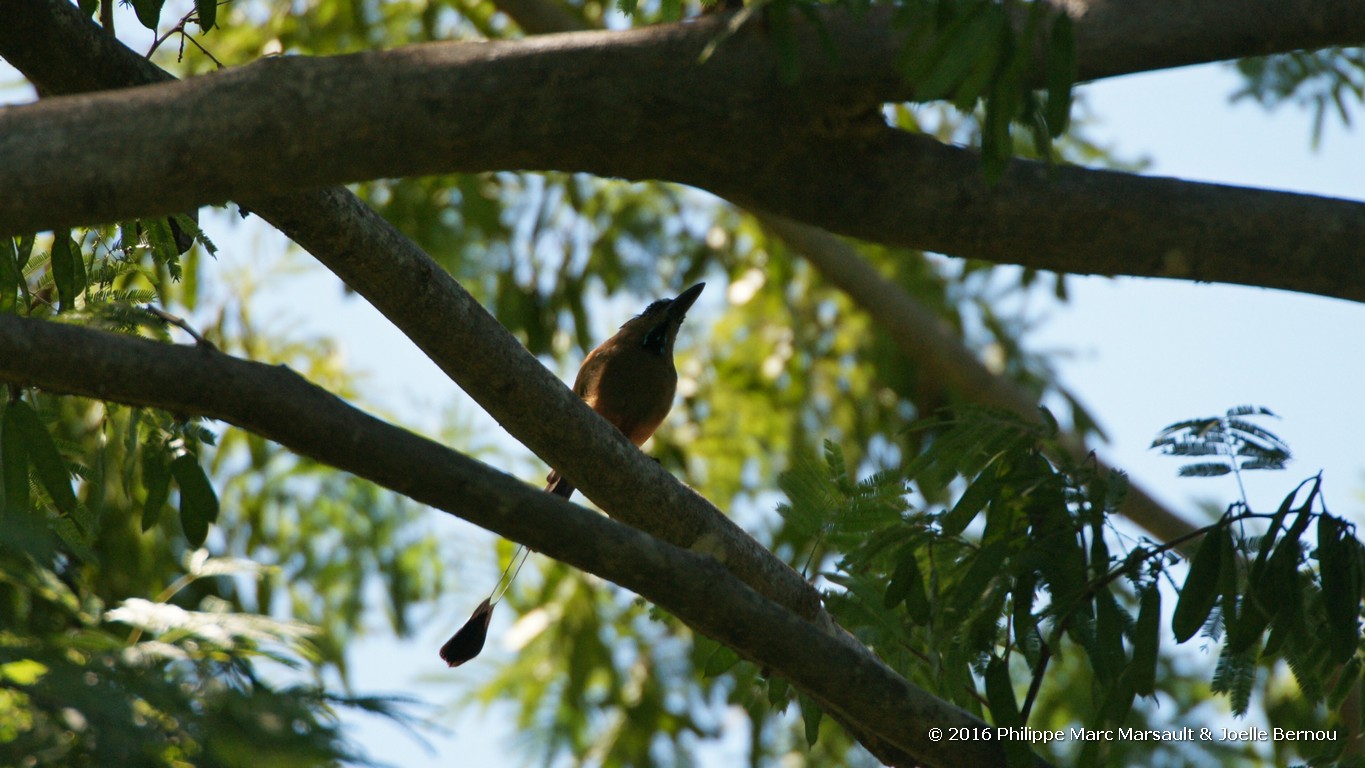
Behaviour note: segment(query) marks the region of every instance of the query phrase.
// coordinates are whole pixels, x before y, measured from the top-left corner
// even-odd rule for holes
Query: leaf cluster
[[[184,574],[156,602],[134,598],[106,611],[81,573],[60,573],[42,566],[6,538],[0,557],[0,714],[0,763],[5,765],[134,766],[242,766],[255,755],[270,754],[273,766],[311,766],[340,763],[370,764],[369,760],[344,739],[335,714],[338,707],[356,707],[404,720],[404,701],[336,696],[315,685],[270,683],[259,674],[260,661],[297,668],[314,656],[306,640],[313,630],[291,622],[236,612],[211,598],[201,610],[186,610],[163,600],[201,579],[223,576],[251,577],[260,573],[252,563],[210,558],[203,551],[186,558]]]
[[[1183,465],[1178,472],[1183,477],[1209,477],[1254,470],[1282,470],[1291,457],[1289,446],[1276,435],[1248,419],[1258,416],[1275,416],[1268,408],[1245,405],[1228,409],[1224,415],[1179,421],[1164,427],[1150,446],[1166,455],[1186,457],[1222,457],[1221,460],[1206,460]]]
[[[1234,100],[1250,98],[1268,109],[1285,102],[1291,102],[1313,111],[1312,143],[1315,148],[1320,142],[1329,112],[1334,112],[1344,127],[1351,127],[1351,111],[1365,100],[1365,48],[1345,48],[1338,47],[1312,51],[1299,51],[1271,56],[1242,59],[1234,64],[1246,83],[1233,96]]]
[[[983,169],[987,179],[997,180],[1016,151],[1011,132],[1015,124],[1030,132],[1038,157],[1052,159],[1051,143],[1069,128],[1073,87],[1077,74],[1075,35],[1071,17],[1042,3],[1020,4],[990,0],[913,0],[898,5],[896,21],[908,31],[898,63],[907,82],[914,87],[916,101],[947,100],[965,114],[983,108],[981,143]],[[1035,72],[1035,41],[1045,40],[1043,72]],[[1037,91],[1029,84],[1037,76],[1047,87]],[[1020,11],[1025,21],[1021,26],[1013,22]]]
[[[1094,730],[1134,725],[1146,716],[1133,710],[1139,699],[1166,690],[1162,678],[1163,582],[1171,580],[1180,561],[1173,552],[1182,543],[1126,545],[1110,521],[1126,491],[1124,475],[1070,462],[1054,443],[1055,427],[1049,418],[1034,426],[1007,414],[957,408],[921,425],[928,437],[922,452],[899,468],[855,480],[838,446],[828,443],[822,462],[803,461],[782,478],[789,501],[779,508],[790,525],[822,535],[829,548],[821,575],[830,585],[826,604],[842,624],[913,681],[1001,726],[1061,727],[1078,722]],[[1170,631],[1178,644],[1204,631],[1223,642],[1211,689],[1228,696],[1236,713],[1245,714],[1260,669],[1288,662],[1305,703],[1335,709],[1361,678],[1359,621],[1365,553],[1350,524],[1320,509],[1320,477],[1296,488],[1273,515],[1259,515],[1239,504],[1206,530],[1177,599]],[[1065,689],[1078,674],[1087,682],[1089,705],[1071,710],[1071,723],[1033,721],[1038,701],[1074,693]],[[1079,747],[1081,762],[1113,761],[1125,747],[1088,743]],[[1300,757],[1321,757],[1343,747],[1343,739],[1324,752],[1321,744],[1299,744]],[[1257,520],[1269,520],[1265,532],[1253,537],[1239,532]],[[1309,549],[1305,533],[1316,523],[1317,548]],[[1048,672],[1058,665],[1069,671],[1060,676]]]

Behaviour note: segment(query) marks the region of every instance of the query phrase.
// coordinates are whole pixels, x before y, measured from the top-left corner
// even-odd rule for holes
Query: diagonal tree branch
[[[712,557],[688,551],[540,491],[457,452],[368,415],[283,367],[243,361],[199,346],[170,345],[56,323],[0,315],[0,381],[60,393],[206,416],[225,421],[277,442],[295,452],[362,477],[428,505],[443,510],[630,589],[670,611],[691,626],[787,678],[826,705],[830,713],[860,732],[876,734],[877,755],[893,764],[959,766],[1003,764],[1003,752],[995,741],[931,741],[929,728],[986,728],[983,722],[911,685],[845,634],[824,632],[750,589]]]
[[[442,368],[517,437],[576,482],[585,495],[622,520],[677,544],[717,558],[730,572],[791,612],[840,640],[866,663],[880,667],[880,662],[833,623],[814,588],[705,501],[684,488],[630,445],[542,367],[450,277],[405,237],[344,189],[328,189],[315,192],[249,200],[249,205],[307,249],[390,318]],[[847,714],[837,699],[812,690],[811,695],[862,744],[889,765],[914,764],[895,739],[877,732],[878,725]],[[91,50],[97,59],[122,51],[135,56],[79,19],[70,23],[74,9],[57,0],[43,10],[68,22],[61,51],[74,55]],[[29,39],[41,38],[61,25],[34,24],[25,29]],[[69,76],[70,67],[52,72],[55,81]],[[0,52],[9,43],[0,28]],[[156,76],[154,72],[134,71],[137,77]],[[841,695],[858,695],[854,689],[841,689]],[[29,50],[41,55],[41,46]]]
[[[924,366],[930,378],[965,400],[1011,411],[1031,421],[1040,421],[1036,398],[1008,380],[989,371],[936,316],[900,288],[878,274],[853,248],[830,233],[780,217],[755,213],[761,223],[814,265],[824,278],[841,289],[885,329],[906,356]],[[1141,487],[1131,482],[1122,512],[1162,541],[1170,541],[1188,535],[1195,527],[1147,494]],[[563,9],[555,0],[495,0],[495,5],[531,34],[579,30],[584,28],[581,22],[556,15]],[[1088,452],[1083,442],[1072,434],[1063,437],[1072,459],[1084,461]]]
[[[702,65],[697,60],[725,20],[720,18],[620,32],[589,32],[493,43],[432,45],[334,58],[266,60],[218,75],[115,94],[74,97],[0,111],[0,231],[16,232],[181,210],[207,203],[385,176],[517,168],[573,170],[638,179],[669,179],[705,188],[739,203],[863,239],[1057,271],[1181,278],[1265,286],[1365,300],[1365,270],[1359,270],[1359,242],[1365,239],[1365,203],[1016,161],[998,185],[985,184],[975,154],[889,128],[877,116],[880,102],[912,97],[894,66],[897,35],[878,11],[858,19],[829,10],[825,24],[837,56],[828,56],[809,24],[796,24],[802,77],[794,85],[782,81],[776,50],[759,23],[747,24]],[[1250,54],[1268,43],[1306,38],[1302,35],[1243,42]],[[1365,36],[1342,7],[1331,3],[1351,35]],[[1322,44],[1342,39],[1341,28],[1318,32]],[[1082,72],[1105,71],[1082,58]],[[120,146],[119,157],[106,157],[106,146]],[[0,0],[4,6],[35,0]]]
[[[1007,410],[1033,422],[1040,422],[1037,399],[1007,379],[992,373],[962,344],[941,319],[924,308],[905,291],[876,272],[851,246],[826,232],[778,217],[759,215],[764,225],[812,263],[824,278],[844,291],[885,329],[906,356],[922,364],[928,374],[958,396],[977,403]],[[1162,541],[1172,541],[1191,534],[1197,528],[1164,506],[1131,480],[1121,512]],[[1072,459],[1085,462],[1090,452],[1076,435],[1063,435],[1062,441]],[[1107,472],[1108,466],[1097,460],[1099,472]]]
[[[399,231],[345,189],[333,188],[301,193],[247,198],[242,202],[293,239],[384,314],[519,441],[570,478],[583,494],[616,518],[674,544],[713,555],[750,587],[829,632],[834,626],[814,588],[709,503],[685,487],[628,442],[532,356],[448,274]],[[63,0],[24,0],[22,14],[6,17],[19,23],[0,27],[0,52],[27,75],[30,58],[65,57],[62,65],[34,63],[34,69],[53,78],[42,86],[53,92],[90,82],[75,62],[125,61],[124,67],[109,71],[128,72],[143,81],[161,76],[153,66],[116,41],[103,34]]]

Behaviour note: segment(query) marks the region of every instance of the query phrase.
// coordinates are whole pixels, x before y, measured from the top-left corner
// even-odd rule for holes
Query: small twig
[[[211,342],[206,339],[192,327],[182,318],[167,312],[153,305],[149,304],[144,307],[145,311],[164,322],[173,324],[186,332],[201,346],[217,352],[217,347]]]
[[[183,34],[185,26],[191,18],[196,16],[197,11],[192,10],[180,19],[180,21],[164,34],[156,39],[143,58],[150,58],[161,45],[173,35],[178,32]]]
[[[217,66],[218,69],[226,69],[226,66],[215,57],[201,44],[191,35],[185,32],[182,36],[182,46],[185,39],[194,45]]]
[[[179,34],[181,39],[180,49],[177,55],[177,60],[183,59],[184,43],[186,39],[196,47],[220,69],[226,69],[225,65],[214,56],[190,34],[186,30],[186,25],[191,22],[199,23],[197,11],[190,11],[175,25],[163,35],[158,37],[146,53],[145,58],[150,58],[159,47],[167,40],[174,35]]]

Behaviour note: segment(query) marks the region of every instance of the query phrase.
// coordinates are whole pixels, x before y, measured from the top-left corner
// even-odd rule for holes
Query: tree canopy
[[[1272,287],[1355,301],[1365,298],[1365,202],[1145,176],[1095,145],[1070,120],[1075,82],[1196,63],[1236,60],[1248,95],[1268,103],[1301,100],[1348,123],[1365,81],[1365,7],[1353,0],[1049,4],[959,0],[818,4],[779,0],[721,9],[568,0],[175,4],[0,0],[0,54],[43,98],[0,110],[0,461],[4,534],[0,550],[0,750],[24,765],[309,765],[364,761],[335,719],[343,706],[409,717],[406,703],[340,694],[322,681],[347,667],[346,645],[379,610],[400,635],[444,587],[449,544],[429,537],[430,508],[457,516],[554,559],[509,593],[508,604],[545,624],[477,696],[513,702],[539,753],[613,765],[685,764],[718,727],[706,712],[729,705],[750,720],[752,765],[795,750],[809,763],[916,765],[1173,762],[1199,751],[1227,759],[1344,759],[1360,755],[1360,611],[1365,555],[1350,523],[1326,509],[1320,476],[1303,481],[1272,511],[1243,496],[1201,526],[1170,510],[1088,452],[1098,422],[1059,382],[1010,298],[1066,293],[1066,273],[1128,275]],[[231,254],[203,230],[263,223],[279,230],[392,323],[516,440],[570,479],[606,518],[493,468],[502,451],[453,423],[436,441],[373,408],[331,339],[306,338],[256,317],[251,286],[226,279]],[[679,356],[680,400],[648,459],[592,412],[547,367],[591,349],[621,302],[633,304],[706,277],[726,296]],[[1282,469],[1290,449],[1247,406],[1171,424],[1156,441],[1194,476]],[[1037,742],[1026,734],[1069,729],[1161,733],[1208,696],[1208,688],[1278,727],[1335,736],[1256,745],[1139,738]],[[1183,668],[1179,645],[1200,636],[1219,650],[1212,681]],[[317,675],[312,682],[271,673],[281,664]],[[124,45],[156,33],[146,57]]]

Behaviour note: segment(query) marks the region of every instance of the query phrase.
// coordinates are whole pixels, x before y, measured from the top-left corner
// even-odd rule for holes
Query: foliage
[[[959,410],[915,431],[909,424],[952,403],[953,397],[753,219],[702,194],[665,184],[507,172],[367,182],[356,191],[468,286],[528,347],[565,368],[641,303],[706,275],[730,285],[701,344],[680,345],[681,403],[651,449],[670,468],[739,516],[789,562],[821,574],[838,619],[916,683],[1003,724],[1142,723],[1156,716],[1140,699],[1160,689],[1170,722],[1189,716],[1206,692],[1162,647],[1161,606],[1182,605],[1180,629],[1227,639],[1215,683],[1238,707],[1283,657],[1299,686],[1266,706],[1273,723],[1316,725],[1360,669],[1345,615],[1361,573],[1351,528],[1323,511],[1317,482],[1271,517],[1242,506],[1208,529],[1209,554],[1175,602],[1159,583],[1174,571],[1172,551],[1147,542],[1121,550],[1124,534],[1108,520],[1125,480],[1058,458],[1053,432],[994,414]],[[4,634],[0,634],[0,746],[78,764],[97,747],[130,761],[237,764],[261,760],[261,745],[289,747],[300,765],[351,760],[332,708],[389,705],[265,682],[260,661],[345,668],[344,648],[370,611],[385,610],[395,632],[407,631],[412,607],[434,596],[442,554],[411,503],[242,434],[177,414],[14,392],[2,428],[6,534]],[[751,666],[663,614],[553,563],[509,593],[520,652],[478,692],[482,702],[512,702],[532,753],[609,765],[688,764],[730,707],[749,723],[752,764],[798,755],[808,764],[855,765],[871,761],[781,679]],[[170,339],[165,325],[141,307],[150,302],[193,314],[204,336],[230,353],[292,365],[341,397],[360,395],[329,342],[262,330],[249,311],[252,288],[228,285],[195,221],[179,217],[0,243],[0,310]],[[981,147],[992,176],[1014,155],[1114,163],[1070,125],[1076,54],[1067,17],[1044,17],[1033,3],[1023,33],[1004,24],[1007,2],[916,0],[899,5],[907,41],[901,65],[917,101],[887,107],[894,125]],[[170,37],[161,16],[183,14],[173,32],[213,53],[157,51],[158,61],[187,74],[274,54],[329,54],[433,40],[499,38],[520,33],[497,5],[479,0],[178,3],[136,0],[136,19]],[[1094,420],[1056,383],[1047,357],[1028,351],[1029,317],[1010,308],[1047,279],[1064,300],[1064,279],[970,263],[952,268],[926,255],[859,245],[862,255],[1032,392],[1060,396],[1078,433],[1094,434]],[[779,44],[812,16],[809,4],[779,0],[753,7]],[[197,554],[199,546],[264,565],[229,578],[209,578]],[[684,15],[682,2],[645,0],[611,23],[647,24]],[[1232,470],[1249,469],[1252,431],[1227,423]],[[612,3],[572,0],[556,4],[592,26],[605,26]],[[1314,92],[1314,77],[1284,76],[1266,63],[1261,83],[1289,83],[1278,98]],[[1025,71],[1035,34],[1048,39],[1044,72]],[[1141,761],[1193,762],[1182,748],[1164,744]],[[1121,760],[1131,743],[1065,758]],[[781,517],[767,514],[775,484],[788,496]],[[319,626],[306,641],[295,634],[285,615]],[[1345,113],[1341,80],[1321,92]],[[1266,516],[1274,523],[1259,539],[1243,529]],[[1265,605],[1270,587],[1285,593],[1284,605]],[[783,70],[800,77],[788,45]]]
[[[1365,100],[1365,48],[1330,48],[1316,51],[1299,51],[1271,56],[1247,58],[1237,61],[1235,65],[1246,81],[1244,86],[1233,95],[1233,100],[1250,98],[1271,109],[1285,101],[1313,110],[1312,144],[1316,147],[1320,142],[1329,111],[1333,110],[1343,126],[1350,127],[1352,107]]]
[[[1243,503],[1248,502],[1241,475],[1244,471],[1284,469],[1291,456],[1288,446],[1277,436],[1250,420],[1253,416],[1275,416],[1269,409],[1257,406],[1239,406],[1229,409],[1221,416],[1185,420],[1169,425],[1160,432],[1150,447],[1160,449],[1164,455],[1190,457],[1219,457],[1185,464],[1178,470],[1181,477],[1212,477],[1233,474],[1237,481]]]
[[[272,684],[262,674],[262,661],[296,668],[317,658],[308,641],[314,630],[302,624],[233,611],[221,598],[205,597],[200,610],[187,610],[169,601],[177,592],[203,579],[260,575],[261,569],[252,562],[210,557],[202,549],[186,557],[184,574],[154,601],[134,597],[107,611],[89,587],[91,569],[51,568],[7,538],[0,556],[0,696],[0,764],[15,766],[240,766],[265,764],[278,767],[370,762],[345,740],[338,726],[336,708],[353,707],[402,719],[397,699],[336,696],[313,684]]]
[[[1108,519],[1124,495],[1125,479],[1116,471],[1104,476],[1067,460],[1050,427],[1027,425],[1008,415],[967,409],[940,416],[925,426],[932,434],[925,451],[900,470],[855,480],[838,446],[827,444],[823,462],[805,461],[784,476],[784,519],[825,553],[828,606],[844,626],[919,685],[1003,726],[1053,728],[1080,723],[1090,728],[1150,727],[1134,703],[1159,692],[1163,582],[1173,576],[1177,542],[1111,548],[1124,539]],[[1365,550],[1354,535],[1354,526],[1321,508],[1321,477],[1307,480],[1287,496],[1274,515],[1253,512],[1246,504],[1234,504],[1220,520],[1206,528],[1176,603],[1172,624],[1175,641],[1184,642],[1204,629],[1210,639],[1224,638],[1212,690],[1227,695],[1236,714],[1246,714],[1259,667],[1272,671],[1284,662],[1294,673],[1303,705],[1277,727],[1358,729],[1330,714],[1361,677],[1359,620]],[[1065,694],[1075,675],[1086,679],[1091,704],[1073,712],[1071,723],[1030,719],[1037,701]],[[1134,744],[1087,742],[1070,758],[1107,764],[1125,762]],[[1345,737],[1327,744],[1276,745],[1306,758],[1323,758],[1344,747]],[[953,502],[915,507],[912,497],[936,498],[948,485],[961,487]],[[1304,533],[1316,521],[1317,549],[1305,551]],[[1247,536],[1245,526],[1255,520],[1269,520],[1260,536]],[[1072,667],[1059,679],[1048,671],[1057,662]],[[1206,430],[1201,435],[1220,446],[1226,435]],[[1143,743],[1143,761],[1161,760]],[[1265,409],[1233,409],[1230,419]],[[1030,680],[1020,689],[1009,680]]]
[[[339,706],[397,715],[396,701],[338,695],[316,684],[280,683],[329,665],[345,671],[344,645],[374,605],[368,585],[383,577],[395,627],[402,632],[412,603],[430,596],[436,580],[432,544],[414,531],[415,510],[389,494],[309,464],[253,436],[219,431],[195,416],[51,396],[10,387],[0,410],[0,549],[0,696],[0,764],[241,765],[275,754],[279,766],[365,761],[339,730]],[[147,222],[0,243],[4,280],[0,309],[168,341],[167,320],[182,325],[202,344],[215,337],[229,351],[266,348],[269,358],[290,360],[340,393],[347,387],[316,344],[273,339],[257,330],[244,308],[230,313],[225,304],[202,334],[150,302],[215,311],[201,302],[200,257],[212,247],[190,218],[177,216],[178,226],[205,248],[182,253],[169,223]],[[269,617],[282,596],[295,616],[322,625],[301,635],[302,624]],[[205,558],[202,544],[252,559]]]

